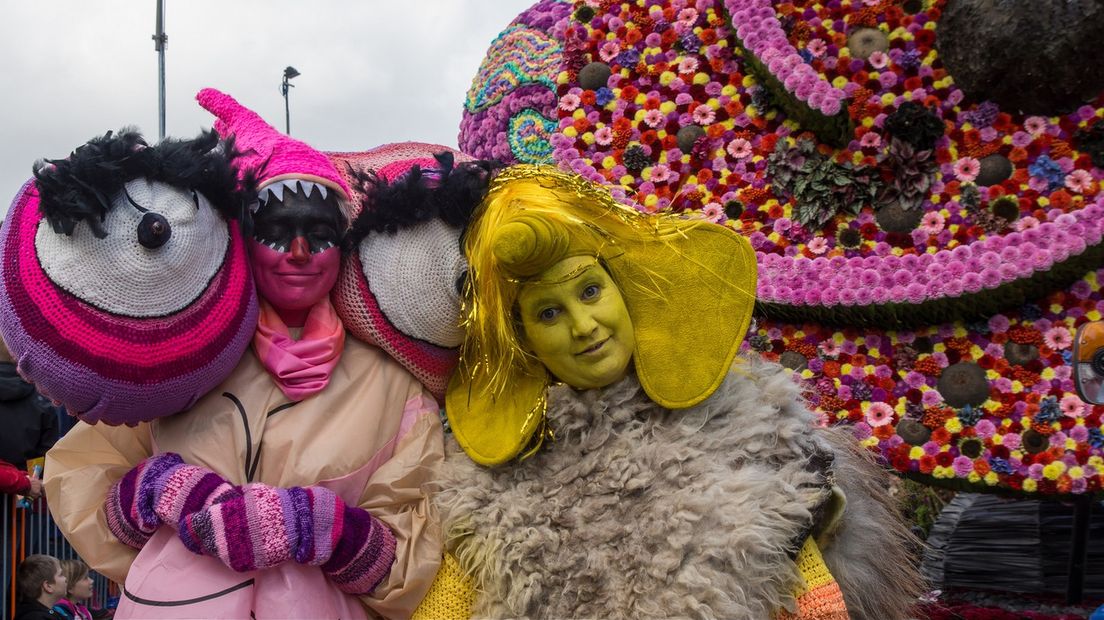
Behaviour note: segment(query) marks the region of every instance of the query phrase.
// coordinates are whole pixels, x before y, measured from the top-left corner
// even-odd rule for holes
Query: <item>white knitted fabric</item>
[[[382,311],[395,328],[407,336],[449,348],[459,346],[463,339],[463,332],[459,325],[460,301],[457,282],[467,269],[467,264],[460,251],[459,242],[460,230],[449,226],[441,220],[435,219],[403,230],[397,234],[371,233],[360,243],[359,254],[365,278]]]
[[[45,218],[38,226],[35,243],[40,264],[49,278],[58,286],[96,308],[117,315],[137,318],[164,316],[181,311],[202,295],[224,261],[229,243],[228,225],[202,195],[197,194],[199,205],[197,210],[192,191],[144,179],[137,179],[126,183],[126,189],[137,204],[166,218],[171,228],[171,238],[159,248],[149,249],[139,244],[137,230],[144,214],[132,205],[121,191],[114,198],[103,225],[108,235],[98,240],[86,223],[77,224],[71,236],[55,233]]]

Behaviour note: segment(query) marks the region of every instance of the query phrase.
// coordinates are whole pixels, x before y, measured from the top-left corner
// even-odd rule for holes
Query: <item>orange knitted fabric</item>
[[[778,614],[777,620],[849,620],[849,615],[839,586],[825,564],[815,540],[811,537],[806,540],[796,560],[805,585],[797,594],[797,612],[794,614],[784,611]]]

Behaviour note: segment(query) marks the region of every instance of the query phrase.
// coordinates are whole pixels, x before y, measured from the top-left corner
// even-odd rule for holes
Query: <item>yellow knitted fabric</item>
[[[413,615],[411,620],[467,620],[471,619],[475,598],[475,585],[470,576],[464,574],[455,558],[450,554],[446,553],[440,568],[428,593]]]
[[[778,620],[849,620],[849,615],[840,589],[824,562],[818,547],[813,538],[809,537],[804,544],[797,558],[796,562],[805,584],[796,594],[797,604],[797,614],[782,611],[778,616]]]

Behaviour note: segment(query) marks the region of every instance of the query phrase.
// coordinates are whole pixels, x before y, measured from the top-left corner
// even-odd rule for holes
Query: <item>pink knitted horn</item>
[[[342,176],[327,156],[304,143],[279,132],[253,111],[243,106],[229,95],[212,88],[205,88],[198,93],[196,98],[200,105],[217,117],[214,127],[223,137],[234,136],[237,148],[247,154],[240,160],[242,168],[258,168],[261,175],[259,186],[263,187],[275,182],[290,179],[303,179],[318,182],[338,192],[344,201],[348,201],[351,191]]]

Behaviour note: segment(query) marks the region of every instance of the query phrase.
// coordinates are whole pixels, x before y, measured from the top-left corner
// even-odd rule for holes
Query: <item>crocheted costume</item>
[[[0,231],[0,330],[22,375],[46,395],[89,423],[134,424],[186,409],[228,375],[249,343],[256,322],[257,306],[242,237],[233,219],[247,199],[236,178],[236,159],[225,156],[213,131],[192,140],[169,140],[151,147],[132,129],[90,140],[66,158],[39,164],[34,181],[26,183],[15,199]]]
[[[98,571],[124,585],[117,617],[286,618],[408,616],[425,594],[441,561],[441,539],[423,487],[443,454],[438,405],[413,376],[383,352],[345,335],[323,291],[310,310],[329,311],[319,331],[326,333],[325,362],[310,366],[306,385],[291,385],[283,370],[302,371],[288,360],[315,360],[285,341],[291,336],[275,312],[257,338],[225,379],[186,411],[131,428],[78,425],[48,455],[46,487],[54,517],[75,548]],[[292,191],[302,200],[321,197],[320,209],[335,202],[350,217],[350,189],[327,156],[280,134],[225,94],[205,89],[199,99],[221,117],[217,126],[253,157],[261,202],[285,202]],[[316,344],[309,324],[293,344]],[[252,239],[253,251],[281,252]],[[258,231],[265,212],[258,211]],[[252,267],[262,264],[255,253]]]

